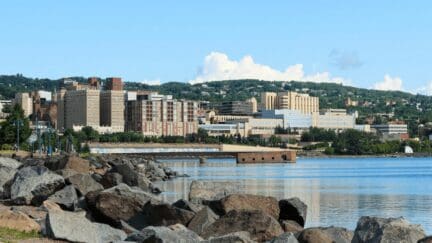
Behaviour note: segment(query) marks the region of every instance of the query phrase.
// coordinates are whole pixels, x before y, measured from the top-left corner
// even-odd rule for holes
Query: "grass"
[[[40,238],[41,236],[38,232],[34,231],[29,232],[25,232],[13,229],[8,228],[0,227],[0,242],[11,243],[15,242],[17,240],[22,240],[29,239]]]

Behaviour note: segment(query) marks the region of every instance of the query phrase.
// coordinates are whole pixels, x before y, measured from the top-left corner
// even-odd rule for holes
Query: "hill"
[[[172,94],[175,98],[179,98],[215,102],[238,100],[244,100],[251,97],[256,97],[259,101],[261,92],[268,91],[296,91],[309,94],[320,98],[320,108],[346,108],[351,111],[358,111],[360,116],[359,121],[360,123],[367,119],[375,118],[376,122],[384,122],[387,120],[404,120],[408,122],[412,133],[415,132],[417,124],[432,121],[432,97],[423,95],[416,95],[409,93],[397,91],[380,91],[353,87],[332,83],[322,83],[290,81],[289,82],[252,80],[229,80],[225,81],[217,81],[192,85],[188,83],[174,82],[170,82],[159,85],[150,85],[134,82],[125,82],[125,89],[130,90],[144,89],[156,91],[162,94]],[[15,93],[19,92],[42,89],[51,91],[58,87],[61,80],[38,79],[29,78],[19,74],[17,75],[4,75],[0,76],[0,98],[5,98],[9,99],[13,98]],[[345,101],[349,98],[358,103],[356,106],[346,106]],[[85,82],[85,77],[71,77],[80,82]]]

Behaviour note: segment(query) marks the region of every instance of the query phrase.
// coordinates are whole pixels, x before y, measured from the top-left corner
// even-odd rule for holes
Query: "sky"
[[[118,76],[127,81],[143,82],[155,84],[171,81],[195,83],[225,79],[255,78],[266,80],[291,80],[341,83],[358,87],[388,90],[399,90],[432,95],[432,30],[432,1],[338,1],[334,0],[300,1],[189,1],[79,0],[69,1],[47,0],[32,1],[31,0],[0,1],[0,74],[12,74],[21,73],[28,77],[49,78],[59,78],[71,76],[96,76],[103,77]]]

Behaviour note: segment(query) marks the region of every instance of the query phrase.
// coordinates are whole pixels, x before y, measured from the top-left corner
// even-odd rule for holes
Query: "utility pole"
[[[36,131],[37,135],[38,149],[39,156],[41,156],[41,143],[42,143],[40,134],[40,130],[38,118],[36,115]]]
[[[17,119],[16,121],[15,119],[14,125],[16,126],[17,130],[17,139],[16,146],[18,152],[19,150],[20,142],[19,140],[20,136],[19,131],[20,126],[23,126],[23,123],[21,119]]]

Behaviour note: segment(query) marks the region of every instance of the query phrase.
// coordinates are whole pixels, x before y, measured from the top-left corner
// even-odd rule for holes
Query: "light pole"
[[[15,120],[13,124],[15,125],[17,129],[17,133],[16,146],[17,151],[19,151],[20,141],[19,142],[20,135],[19,130],[20,132],[20,126],[23,126],[23,121],[20,119],[16,119],[18,120]]]

